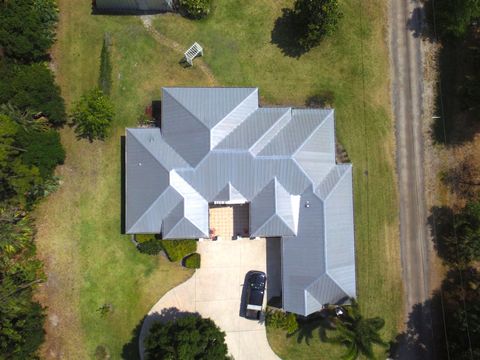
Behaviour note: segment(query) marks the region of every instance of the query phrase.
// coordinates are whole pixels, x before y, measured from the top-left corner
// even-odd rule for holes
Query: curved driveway
[[[278,358],[271,349],[268,343],[264,323],[246,319],[240,316],[242,291],[245,274],[251,270],[257,270],[266,271],[267,241],[274,241],[278,239],[259,239],[255,240],[245,239],[235,240],[203,241],[198,243],[198,251],[202,257],[202,262],[201,266],[190,279],[165,294],[153,307],[148,314],[143,324],[139,339],[140,353],[143,360],[143,341],[149,329],[153,322],[172,319],[182,316],[182,313],[198,313],[202,316],[210,318],[226,333],[226,340],[230,354],[237,360],[248,359],[259,359],[266,360]]]

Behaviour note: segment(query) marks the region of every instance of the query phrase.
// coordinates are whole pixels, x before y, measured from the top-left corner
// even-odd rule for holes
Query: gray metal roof
[[[282,236],[283,298],[285,310],[305,315],[320,309],[323,304],[339,302],[344,297],[355,296],[355,272],[351,165],[337,165],[335,161],[334,110],[277,108],[258,108],[258,88],[164,88],[162,102],[162,128],[126,129],[126,233],[162,233],[164,238],[188,238],[209,237],[208,204],[214,202],[237,203],[250,202],[250,234],[254,236]]]

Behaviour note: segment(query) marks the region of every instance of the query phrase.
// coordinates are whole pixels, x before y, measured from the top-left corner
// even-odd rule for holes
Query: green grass
[[[221,84],[227,86],[259,86],[263,104],[277,104],[303,106],[309,96],[331,91],[334,97],[337,137],[346,149],[354,167],[355,218],[357,261],[357,285],[359,302],[365,316],[381,316],[387,321],[382,336],[388,341],[396,335],[401,321],[402,295],[399,255],[396,183],[394,176],[394,140],[390,104],[388,49],[386,43],[387,10],[383,0],[340,0],[344,17],[336,35],[300,58],[285,56],[277,45],[272,43],[271,33],[283,7],[291,7],[293,1],[260,0],[253,2],[230,0],[215,0],[213,14],[208,19],[197,22],[190,21],[174,15],[157,17],[155,25],[160,32],[186,46],[197,40],[204,48],[204,58]],[[321,343],[317,336],[310,346],[298,344],[294,338],[285,338],[285,332],[270,330],[269,339],[275,351],[284,358],[311,358],[313,352],[320,358],[338,358],[338,347]]]
[[[105,31],[111,33],[113,76],[112,98],[118,111],[110,139],[104,142],[78,141],[69,127],[62,130],[62,139],[67,151],[66,164],[58,170],[63,183],[59,191],[47,199],[38,210],[38,243],[40,256],[45,260],[49,283],[38,295],[48,307],[47,340],[42,354],[46,358],[88,359],[92,357],[98,344],[105,345],[113,359],[122,358],[123,347],[131,341],[132,333],[153,304],[168,290],[190,276],[191,272],[162,258],[139,254],[126,236],[120,235],[120,139],[125,125],[132,125],[152,99],[159,99],[161,86],[206,85],[208,81],[197,66],[186,70],[177,64],[181,56],[159,45],[145,32],[138,18],[129,16],[92,16],[89,0],[74,1],[60,0],[61,18],[57,43],[53,55],[58,82],[69,107],[85,91],[97,84],[102,41]],[[396,334],[400,321],[401,297],[396,189],[393,172],[393,131],[390,117],[387,50],[385,42],[386,5],[380,0],[343,0],[342,6],[345,16],[337,36],[298,59],[285,56],[271,40],[271,32],[282,8],[291,5],[291,1],[260,0],[253,2],[230,0],[216,0],[213,14],[209,19],[195,22],[173,15],[157,16],[155,26],[163,33],[188,48],[194,40],[205,47],[205,60],[222,86],[259,86],[263,104],[303,105],[308,97],[326,91],[332,91],[336,110],[337,136],[348,152],[354,166],[355,213],[357,249],[358,298],[365,316],[383,316],[387,323],[382,335],[388,341]],[[285,332],[269,329],[268,336],[274,350],[285,359],[337,358],[342,349],[323,343],[316,337],[307,345],[285,337]],[[136,344],[132,343],[123,357],[132,358],[136,352]],[[105,304],[111,305],[111,311],[102,317],[98,309]],[[359,14],[361,5],[364,16],[362,29]],[[362,68],[362,40],[365,67]]]
[[[74,1],[60,0],[61,22],[59,26],[58,41],[53,52],[54,64],[58,82],[69,107],[86,91],[97,84],[100,64],[100,54],[104,32],[110,32],[112,41],[113,86],[111,95],[117,111],[111,135],[107,141],[90,143],[76,138],[68,126],[61,131],[62,141],[66,149],[66,163],[57,171],[63,181],[60,189],[42,203],[37,212],[39,230],[37,240],[40,256],[45,261],[49,284],[39,292],[39,298],[48,308],[47,339],[41,355],[46,358],[85,359],[93,358],[97,345],[105,346],[112,359],[135,358],[138,352],[137,344],[131,342],[133,332],[154,303],[167,291],[187,279],[193,272],[158,256],[154,257],[138,253],[128,237],[121,235],[120,208],[121,136],[126,125],[135,125],[137,119],[152,100],[159,98],[161,85],[202,85],[208,83],[197,69],[184,69],[178,65],[179,56],[158,44],[147,34],[138,18],[121,16],[91,16],[91,0]],[[103,317],[99,309],[106,304],[109,311]]]

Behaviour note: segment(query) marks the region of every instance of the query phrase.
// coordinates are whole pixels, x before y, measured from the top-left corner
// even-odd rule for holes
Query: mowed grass
[[[293,1],[260,0],[252,2],[232,0],[215,0],[213,13],[208,19],[197,22],[189,21],[177,15],[158,16],[155,21],[156,29],[185,46],[197,41],[205,48],[204,58],[221,84],[227,86],[259,86],[263,104],[275,104],[303,106],[309,96],[331,91],[334,96],[337,138],[344,145],[354,166],[355,222],[356,235],[358,299],[365,316],[382,316],[387,323],[381,335],[388,341],[395,337],[402,320],[402,289],[399,254],[397,190],[394,173],[394,135],[390,107],[389,70],[386,23],[387,19],[386,3],[381,0],[340,0],[344,16],[337,34],[300,58],[286,56],[278,46],[271,41],[276,19],[282,16],[281,8],[292,7]],[[271,331],[268,336],[272,347],[282,358],[291,359],[337,359],[342,352],[342,348],[321,343],[317,335],[308,345],[304,342],[298,345],[295,337],[287,338],[282,331]],[[384,351],[378,348],[378,355]]]
[[[158,44],[145,32],[137,16],[91,16],[91,1],[60,0],[61,20],[54,56],[57,78],[69,107],[86,90],[96,85],[103,33],[110,32],[113,44],[113,100],[118,110],[112,135],[107,142],[78,141],[69,127],[62,130],[62,140],[67,150],[66,164],[59,171],[63,183],[59,191],[47,199],[38,210],[39,227],[38,240],[39,252],[45,260],[49,281],[41,290],[40,297],[49,308],[48,335],[43,354],[46,358],[84,359],[93,357],[97,345],[105,346],[113,359],[135,357],[136,343],[122,354],[124,345],[132,339],[132,332],[152,305],[169,289],[188,278],[191,273],[160,258],[153,258],[137,253],[127,237],[120,235],[120,140],[125,125],[133,125],[151,100],[160,98],[160,86],[179,85],[207,85],[207,80],[198,68],[183,69],[178,63],[179,55]],[[393,132],[389,109],[388,56],[385,38],[386,8],[382,0],[345,0],[341,2],[345,16],[336,36],[298,59],[285,56],[271,40],[271,32],[283,7],[291,6],[292,1],[259,0],[254,2],[242,2],[235,0],[216,0],[212,16],[205,21],[193,22],[171,14],[156,16],[154,24],[159,31],[188,48],[194,40],[205,47],[205,60],[222,86],[259,86],[263,103],[302,106],[308,97],[324,91],[333,91],[336,111],[337,136],[348,152],[354,166],[358,296],[365,316],[383,316],[387,322],[382,336],[388,341],[395,336],[400,322],[401,298],[396,187],[394,179]],[[280,356],[287,359],[338,358],[343,349],[322,343],[316,335],[309,345],[276,331],[269,333],[270,344]],[[98,310],[104,304],[111,304],[112,312],[102,317]]]
[[[62,140],[67,152],[66,164],[58,169],[62,184],[59,190],[43,202],[37,212],[38,235],[37,242],[40,256],[45,261],[48,283],[40,289],[39,297],[48,308],[47,339],[41,355],[45,358],[82,359],[94,358],[97,345],[105,346],[112,359],[136,358],[138,350],[137,343],[124,348],[132,339],[134,331],[154,303],[167,291],[187,279],[193,273],[160,257],[153,257],[137,252],[128,237],[120,234],[121,226],[121,138],[127,125],[135,126],[137,119],[152,100],[159,98],[161,85],[204,85],[207,81],[197,69],[183,69],[178,64],[179,56],[158,44],[147,34],[138,18],[121,16],[91,16],[91,0],[74,1],[60,0],[59,4],[61,11],[61,20],[58,31],[58,41],[53,51],[55,71],[65,99],[69,107],[85,91],[97,84],[100,52],[104,33],[109,31],[112,41],[113,83],[112,97],[117,113],[110,138],[106,142],[78,140],[67,125],[61,132]],[[103,316],[98,309],[106,304],[112,310]]]

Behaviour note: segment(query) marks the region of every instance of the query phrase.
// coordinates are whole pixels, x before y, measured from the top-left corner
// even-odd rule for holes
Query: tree
[[[299,32],[299,43],[302,48],[307,51],[319,44],[324,37],[330,36],[336,31],[339,22],[343,15],[340,11],[337,0],[296,0],[293,11],[295,21],[297,29]]]
[[[478,200],[480,196],[480,166],[478,161],[480,161],[480,149],[473,148],[463,159],[452,168],[442,174],[442,180],[450,189],[453,193],[467,200]]]
[[[211,359],[227,359],[228,350],[225,341],[225,333],[220,330],[211,319],[205,319],[192,314],[174,321],[169,321],[165,323],[155,323],[151,328],[149,334],[145,340],[145,354],[147,360],[182,359],[210,360]]]
[[[480,0],[436,0],[434,4],[435,6],[434,10],[435,14],[437,27],[442,37],[447,37],[460,38],[465,36],[474,20],[480,18]]]
[[[12,119],[5,115],[0,114],[0,201],[15,198],[15,201],[25,204],[31,199],[32,191],[43,183],[39,169],[35,166],[28,165],[22,162],[20,155],[27,150],[18,147],[16,141],[20,127]]]
[[[352,302],[347,314],[338,321],[336,325],[336,331],[337,335],[329,339],[330,342],[342,344],[347,347],[347,352],[344,357],[346,359],[355,359],[361,354],[369,359],[374,359],[373,344],[380,345],[386,347],[387,345],[381,338],[378,332],[383,328],[385,323],[383,319],[378,317],[364,319],[360,312],[359,306],[355,299],[351,299]]]
[[[460,265],[464,264],[468,264],[472,261],[480,259],[480,202],[472,202],[467,204],[465,208],[455,217],[455,222],[454,226],[455,230],[454,234],[445,240],[451,243],[452,255],[452,262]]]
[[[51,124],[55,126],[59,126],[65,123],[66,119],[65,105],[60,93],[60,88],[56,85],[53,73],[46,65],[40,63],[28,65],[13,65],[0,62],[0,77],[3,81],[0,82],[0,103],[10,103],[22,111],[31,110],[36,113],[40,112],[46,116]]]
[[[82,96],[79,102],[75,105],[71,116],[73,124],[75,125],[75,131],[79,137],[87,138],[91,141],[95,139],[100,139],[102,140],[106,138],[114,115],[114,110],[113,105],[108,97],[104,95],[100,89],[94,88]]]
[[[55,38],[55,28],[58,18],[58,10],[54,0],[17,0],[13,1],[0,1],[0,46],[3,50],[6,56],[23,62],[29,62],[36,61],[44,57],[49,49],[53,45]]]
[[[16,208],[0,206],[0,355],[1,359],[37,359],[36,353],[44,337],[43,323],[45,318],[42,307],[33,298],[33,289],[43,278],[40,260],[35,259],[35,250],[33,225],[29,218],[22,215]]]

